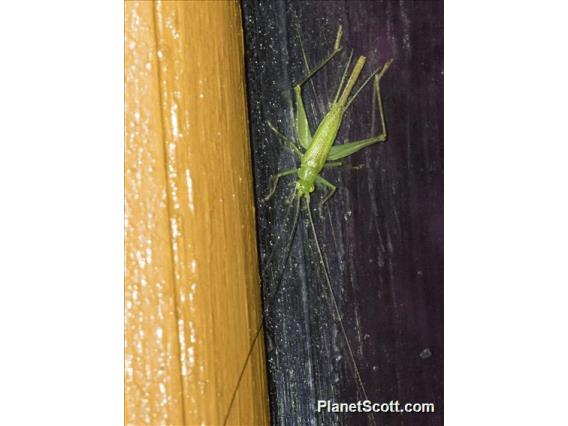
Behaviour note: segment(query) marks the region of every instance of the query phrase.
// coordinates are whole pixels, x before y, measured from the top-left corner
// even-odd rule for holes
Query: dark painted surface
[[[350,49],[369,58],[363,76],[392,57],[394,61],[381,83],[389,136],[386,144],[374,145],[348,158],[346,164],[366,166],[362,169],[346,168],[324,171],[324,177],[339,187],[337,193],[326,206],[324,221],[315,216],[317,230],[329,267],[334,290],[368,397],[375,402],[435,402],[436,414],[375,414],[374,421],[381,425],[442,425],[443,405],[443,4],[435,1],[394,2],[366,1],[242,1],[246,35],[249,101],[258,209],[257,213],[263,275],[269,369],[273,423],[283,425],[310,424],[370,424],[369,415],[316,413],[317,399],[329,399],[335,402],[349,402],[364,399],[357,387],[346,346],[330,304],[330,296],[320,271],[312,236],[308,232],[306,214],[302,212],[289,259],[285,258],[286,244],[291,234],[292,209],[286,203],[295,178],[287,177],[269,203],[259,200],[268,192],[269,176],[295,165],[295,157],[285,150],[265,124],[270,119],[283,133],[293,137],[291,86],[305,75],[298,39],[301,35],[311,66],[320,61],[332,48],[338,24],[344,25],[344,53],[313,78],[317,99],[309,83],[304,86],[304,98],[313,133],[335,91]],[[347,113],[338,141],[361,139],[377,133],[378,113],[373,116],[372,91],[369,85]]]

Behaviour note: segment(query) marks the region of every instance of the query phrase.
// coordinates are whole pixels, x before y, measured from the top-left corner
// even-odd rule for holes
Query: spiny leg
[[[322,68],[335,56],[343,49],[340,45],[343,34],[343,32],[341,24],[338,28],[338,30],[332,53],[321,62],[311,71],[309,65],[302,41],[300,36],[300,45],[304,61],[305,66],[308,73],[301,81],[296,84],[296,85],[300,86],[309,79]]]
[[[323,204],[331,198],[334,194],[337,188],[335,185],[331,184],[331,183],[320,176],[316,176],[316,182],[321,185],[325,186],[329,188],[329,190],[325,197],[323,197],[318,206],[318,211],[320,218],[323,218]]]
[[[385,142],[387,138],[387,129],[384,114],[383,104],[380,89],[380,79],[392,61],[391,59],[382,69],[380,73],[374,75],[374,94],[376,94],[376,100],[378,104],[382,130],[380,135],[357,141],[344,143],[339,145],[335,145],[331,147],[328,157],[328,160],[334,161],[344,158],[368,146],[378,142]],[[354,98],[349,101],[350,104]]]
[[[382,141],[385,141],[387,137],[387,130],[385,121],[383,104],[381,95],[380,86],[380,80],[385,71],[387,67],[392,61],[392,60],[387,63],[379,75],[375,75],[374,82],[374,91],[376,92],[379,109],[379,113],[381,120],[382,133],[378,136],[382,138]]]
[[[271,189],[269,193],[266,197],[264,197],[263,201],[266,201],[271,198],[274,193],[276,190],[278,182],[281,177],[287,176],[292,174],[297,173],[298,169],[290,169],[281,172],[272,177],[271,180],[272,184]]]

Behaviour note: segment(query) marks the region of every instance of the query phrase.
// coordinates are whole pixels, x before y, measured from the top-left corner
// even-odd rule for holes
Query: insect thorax
[[[315,187],[314,184],[315,178],[318,173],[314,168],[307,164],[302,164],[298,171],[298,179],[296,183],[296,193],[300,196],[308,195],[309,193],[313,192]]]

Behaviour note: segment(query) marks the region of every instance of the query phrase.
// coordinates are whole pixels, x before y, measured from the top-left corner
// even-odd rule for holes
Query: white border
[[[119,425],[123,423],[123,8],[122,2],[54,1],[28,1],[3,3],[0,19],[0,36],[2,64],[0,68],[0,263],[0,425]]]
[[[66,424],[122,425],[123,200],[123,4],[114,2],[28,1],[5,3],[1,14],[0,124],[0,334],[2,341],[0,356],[0,424]],[[519,425],[562,424],[568,375],[566,327],[568,298],[566,274],[568,153],[567,120],[568,84],[566,6],[561,2],[460,2],[447,0],[445,21],[446,199],[446,365],[445,412],[447,425],[512,424]]]
[[[447,1],[445,25],[445,153],[445,236],[446,268],[445,309],[445,419],[447,425],[524,425],[567,424],[566,397],[568,343],[568,282],[566,268],[568,256],[568,140],[567,131],[568,113],[567,8],[564,3],[551,1],[467,2]]]

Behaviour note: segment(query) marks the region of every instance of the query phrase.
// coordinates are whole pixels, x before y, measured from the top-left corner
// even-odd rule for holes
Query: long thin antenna
[[[223,425],[226,425],[239,388],[257,341],[264,326],[265,312],[263,308],[261,315],[261,318],[258,325],[240,373],[227,410],[223,423]],[[291,234],[286,247],[284,260],[283,264],[286,265],[289,257],[297,226],[300,209],[300,200],[298,197],[296,205],[293,222]],[[277,278],[277,288],[275,289],[268,302],[269,307],[273,303],[280,289],[285,269],[284,267]],[[270,263],[270,259],[275,252],[275,249],[269,257],[265,265],[261,271],[261,279],[264,275],[264,273]]]
[[[307,208],[309,221],[316,245],[320,261],[329,293],[331,297],[330,299],[334,308],[333,310],[337,319],[351,359],[353,368],[355,373],[355,377],[365,400],[369,400],[357,365],[351,345],[346,333],[336,299],[332,287],[327,268],[317,236],[310,208],[310,199],[309,195],[305,197],[306,199],[306,206]],[[372,412],[369,412],[373,426],[376,424]]]

